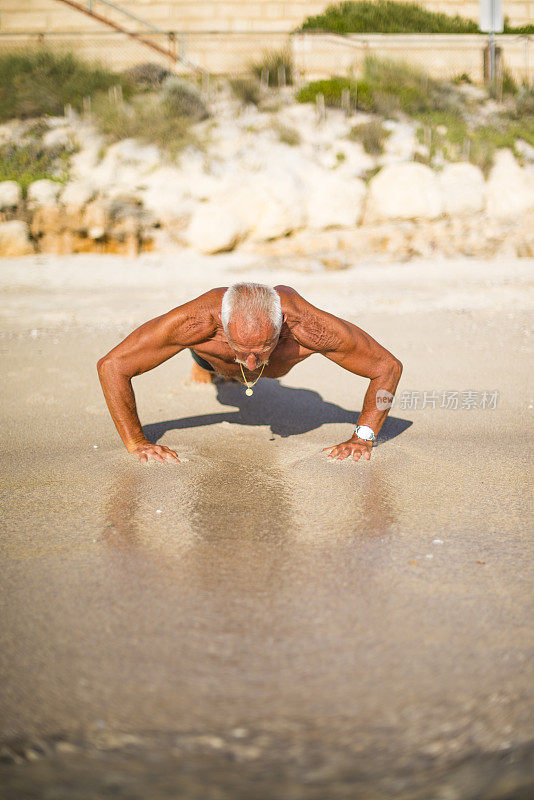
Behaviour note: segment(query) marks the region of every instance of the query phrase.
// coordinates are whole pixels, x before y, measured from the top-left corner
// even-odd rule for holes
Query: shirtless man
[[[312,305],[289,286],[269,287],[252,283],[240,283],[227,288],[216,288],[140,326],[98,362],[98,373],[109,411],[126,449],[144,463],[151,459],[162,462],[179,462],[178,454],[167,447],[151,443],[145,438],[137,413],[131,379],[157,366],[186,348],[190,349],[195,361],[191,378],[197,382],[209,382],[216,376],[224,380],[237,380],[247,385],[247,394],[253,394],[252,386],[260,377],[277,378],[287,374],[291,368],[314,353],[319,353],[350,372],[370,379],[356,430],[348,440],[324,449],[328,458],[340,460],[350,457],[358,461],[362,456],[369,461],[373,443],[388,413],[402,370],[402,363],[360,328]]]

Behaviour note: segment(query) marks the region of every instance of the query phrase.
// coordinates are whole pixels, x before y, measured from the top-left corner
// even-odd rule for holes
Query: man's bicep
[[[104,358],[114,363],[123,375],[130,377],[149,371],[183,350],[187,345],[182,329],[181,321],[175,310],[145,323],[131,333]]]

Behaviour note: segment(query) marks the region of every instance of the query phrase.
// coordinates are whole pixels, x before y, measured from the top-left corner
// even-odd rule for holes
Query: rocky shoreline
[[[262,254],[316,256],[328,268],[342,268],[344,261],[376,256],[405,260],[415,256],[534,256],[534,160],[527,144],[523,166],[509,149],[500,149],[487,176],[470,162],[442,163],[437,170],[423,163],[425,148],[417,142],[414,124],[391,121],[383,155],[373,157],[347,135],[355,121],[370,117],[361,112],[348,119],[343,112],[331,110],[327,120],[318,121],[313,107],[289,102],[274,114],[249,106],[239,108],[226,101],[213,117],[194,126],[206,145],[189,145],[174,164],[165,159],[158,147],[127,139],[109,145],[88,120],[71,115],[45,120],[42,146],[71,148],[68,181],[41,179],[30,183],[25,194],[17,181],[0,181],[0,256],[11,257],[36,253],[63,254],[95,252],[135,255],[142,251],[170,252],[189,248],[208,255],[239,249]],[[32,122],[15,120],[0,127],[0,144],[24,137]]]

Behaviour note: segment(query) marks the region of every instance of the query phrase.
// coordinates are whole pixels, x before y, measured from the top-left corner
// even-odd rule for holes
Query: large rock
[[[499,219],[512,221],[527,212],[534,207],[534,186],[527,171],[521,168],[515,159],[511,151],[507,149],[498,150],[487,184],[487,200],[486,209],[489,216]]]
[[[45,235],[56,235],[62,232],[64,225],[62,210],[58,205],[52,205],[48,206],[43,206],[35,210],[31,224],[31,232],[34,238]]]
[[[61,194],[61,204],[74,208],[80,208],[84,206],[93,199],[95,193],[95,189],[92,183],[88,181],[78,180],[67,184]]]
[[[446,165],[438,177],[442,195],[444,212],[451,216],[459,216],[472,214],[482,211],[485,205],[486,195],[486,189],[483,174],[479,168],[469,163],[455,163]]]
[[[205,209],[223,208],[234,221],[239,240],[249,234],[253,241],[260,242],[276,239],[303,227],[306,220],[306,215],[303,189],[297,176],[274,169],[269,174],[246,171],[234,173],[212,197],[209,203],[204,204]]]
[[[29,208],[35,208],[51,205],[56,201],[62,189],[62,184],[58,182],[47,179],[44,179],[33,182],[28,188],[28,192],[27,196]]]
[[[164,166],[155,170],[143,180],[143,187],[138,193],[144,207],[158,219],[163,222],[188,216],[192,213],[194,206],[188,195],[187,185],[181,172],[178,168],[170,166]]]
[[[379,163],[383,165],[390,165],[396,163],[404,163],[412,161],[415,152],[417,148],[416,126],[411,123],[401,123],[388,121],[382,126],[386,129],[390,131],[390,136],[384,141],[384,153],[379,159]]]
[[[310,183],[306,196],[307,226],[313,230],[323,230],[336,227],[351,227],[357,225],[361,219],[366,191],[366,184],[358,178],[349,178],[321,171],[314,181]]]
[[[67,126],[64,127],[57,128],[47,131],[42,138],[42,143],[45,148],[63,148],[73,150],[72,132],[71,128]]]
[[[191,220],[186,236],[190,245],[203,253],[210,254],[232,250],[244,234],[245,230],[243,224],[238,215],[218,202],[213,201],[197,206]]]
[[[83,217],[82,225],[89,239],[96,240],[103,238],[106,233],[109,221],[106,207],[100,201],[93,201],[87,205]]]
[[[91,168],[90,172],[80,172],[80,161],[76,162],[76,177],[87,180],[89,175],[92,183],[98,187],[99,194],[111,197],[129,191],[135,191],[146,183],[145,177],[159,167],[161,162],[161,157],[158,147],[154,145],[145,145],[133,139],[124,139],[108,147],[103,158]]]
[[[436,219],[442,214],[443,206],[442,199],[437,177],[429,167],[418,163],[403,163],[384,167],[370,182],[366,212],[370,221],[384,221],[398,219]]]
[[[72,155],[70,159],[70,174],[72,179],[77,179],[86,180],[89,175],[96,185],[100,185],[96,178],[95,171],[101,161],[102,153],[105,149],[106,143],[104,137],[99,134],[91,127],[84,124],[80,130],[77,138],[80,145],[80,150]]]
[[[0,183],[0,211],[3,211],[13,209],[19,206],[22,200],[22,190],[18,183],[14,181],[4,181]]]
[[[257,242],[273,240],[293,232],[305,226],[306,221],[305,198],[304,188],[296,176],[290,173],[274,170],[268,173],[250,175],[247,183],[238,188],[229,198],[230,204],[237,212],[245,228],[251,231],[251,238]]]
[[[136,166],[144,173],[158,167],[161,162],[161,155],[158,147],[153,144],[144,144],[135,139],[130,138],[121,140],[108,147],[104,160],[110,163]]]
[[[27,224],[19,220],[13,220],[0,223],[0,257],[12,257],[21,256],[33,253],[34,250],[29,238],[29,230]]]

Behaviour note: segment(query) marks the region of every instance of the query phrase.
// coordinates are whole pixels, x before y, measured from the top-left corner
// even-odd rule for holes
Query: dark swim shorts
[[[195,362],[202,368],[211,372],[215,372],[214,367],[207,361],[197,354],[194,350],[190,348],[190,351]]]

